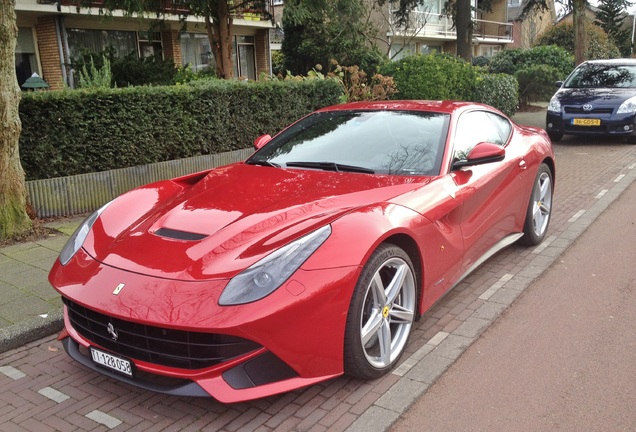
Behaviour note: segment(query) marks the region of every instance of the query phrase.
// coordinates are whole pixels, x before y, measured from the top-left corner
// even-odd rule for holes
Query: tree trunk
[[[219,78],[228,79],[233,78],[232,47],[233,47],[232,35],[233,19],[227,1],[221,0],[217,2],[217,8],[216,15],[218,19],[212,19],[209,14],[205,16],[206,27],[214,56],[216,64],[216,73]]]
[[[588,42],[588,38],[586,30],[586,21],[585,14],[587,1],[585,0],[572,0],[573,14],[574,44],[574,49],[575,65],[578,65],[586,60]]]
[[[457,55],[470,63],[472,62],[472,56],[473,52],[472,43],[473,30],[471,8],[471,0],[457,0],[456,5],[456,10],[455,25],[457,33]]]
[[[0,0],[0,239],[4,239],[21,234],[29,230],[31,226],[31,221],[26,212],[26,194],[25,177],[19,156],[19,138],[21,130],[21,123],[18,110],[21,93],[17,80],[15,69],[15,49],[17,38],[17,29],[15,11],[15,0]]]

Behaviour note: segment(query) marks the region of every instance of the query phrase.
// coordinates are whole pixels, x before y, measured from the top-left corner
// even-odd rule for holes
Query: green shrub
[[[589,59],[598,59],[621,58],[620,51],[601,28],[589,21],[586,24],[586,31],[588,35],[588,49],[584,56]],[[536,45],[557,45],[561,47],[571,54],[574,54],[574,33],[573,24],[565,22],[550,28],[541,34],[537,40]],[[564,79],[566,75],[560,78]]]
[[[516,112],[518,103],[518,82],[513,76],[506,74],[498,74],[484,73],[478,75],[474,95],[473,101],[482,103],[493,106],[511,117]]]
[[[472,64],[473,66],[484,67],[488,66],[490,63],[490,58],[489,58],[485,56],[477,56],[472,58]]]
[[[177,69],[172,59],[164,59],[159,56],[155,56],[139,59],[135,53],[132,53],[121,59],[113,59],[111,62],[111,68],[113,75],[113,79],[118,87],[149,85],[169,85],[173,84]]]
[[[87,50],[82,50],[79,55],[73,58],[70,66],[75,69],[76,73],[81,72],[85,68],[90,68],[92,64],[97,69],[103,69],[105,61],[109,61],[113,84],[118,87],[123,87],[145,85],[170,85],[174,83],[174,78],[178,71],[172,59],[162,59],[161,56],[155,56],[144,58],[138,58],[136,53],[132,53],[122,58],[117,57],[113,48],[109,47],[98,54]]]
[[[284,54],[279,50],[271,50],[272,64],[272,73],[275,77],[279,75],[283,76],[286,72],[284,66],[285,61]]]
[[[553,45],[547,46],[537,46],[527,49],[511,49],[503,50],[492,58],[489,69],[492,73],[504,73],[513,75],[520,70],[535,65],[542,64],[555,68],[564,79],[574,68],[574,59],[571,53],[560,47]]]
[[[336,80],[313,80],[293,82],[274,81],[250,83],[220,80],[193,81],[190,85],[164,87],[156,86],[53,92],[31,92],[24,94],[19,108],[22,125],[20,140],[20,157],[28,180],[66,176],[145,164],[205,154],[210,154],[250,147],[257,136],[266,133],[274,134],[293,121],[318,108],[337,103],[343,90]]]
[[[89,69],[85,63],[79,75],[79,86],[82,88],[110,88],[112,85],[112,75],[109,60],[103,55],[102,62],[102,66],[98,69],[95,65],[93,58],[90,59],[90,65]]]
[[[555,91],[554,83],[560,79],[561,74],[556,68],[543,64],[534,64],[526,67],[516,72],[515,76],[519,84],[519,92],[522,105],[526,105],[530,102],[535,101],[545,101],[549,100]]]
[[[489,68],[492,73],[501,73],[508,74],[517,78],[521,105],[526,105],[529,101],[549,100],[555,90],[554,84],[557,80],[565,78],[574,68],[574,57],[564,49],[551,44],[550,46],[538,46],[528,49],[511,49],[500,52],[492,59]]]
[[[385,64],[378,69],[380,74],[393,77],[398,89],[398,93],[392,97],[396,99],[463,100],[470,100],[473,94],[477,72],[475,68],[458,57],[446,54],[433,53],[428,55],[417,55],[406,57],[398,61]]]

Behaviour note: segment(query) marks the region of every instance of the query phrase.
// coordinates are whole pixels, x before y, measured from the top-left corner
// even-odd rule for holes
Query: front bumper
[[[563,111],[559,113],[548,111],[546,115],[546,131],[556,133],[567,135],[632,136],[636,134],[636,114],[624,114],[620,115],[612,114],[571,114],[565,113]],[[600,120],[600,124],[590,126],[573,124],[575,119],[594,120]]]
[[[48,279],[65,299],[65,331],[59,336],[70,356],[91,369],[138,387],[158,392],[182,396],[211,396],[223,403],[233,403],[278,394],[332,378],[343,373],[344,330],[349,302],[359,271],[358,267],[296,272],[288,282],[273,293],[257,302],[238,306],[220,307],[216,304],[225,281],[184,282],[146,276],[106,266],[93,260],[82,249],[65,267],[55,264]],[[154,360],[119,348],[118,342],[123,342],[125,333],[129,332],[128,323],[149,329],[148,333],[166,347],[162,352],[169,354],[173,341],[171,334],[177,332],[192,334],[197,338],[210,334],[241,338],[253,343],[250,348],[226,357],[215,363],[191,365]],[[130,360],[134,366],[134,379],[121,375],[94,363],[88,351],[91,346]],[[71,303],[91,311],[86,321],[97,327],[94,333],[81,329],[77,319],[69,319],[69,307]],[[139,344],[145,350],[144,341],[138,342],[139,331],[134,331],[127,345]],[[119,339],[112,342],[108,327],[109,322],[119,334]],[[113,294],[117,284],[126,284],[118,294]],[[174,342],[175,352],[184,352]],[[167,339],[160,339],[164,329]]]

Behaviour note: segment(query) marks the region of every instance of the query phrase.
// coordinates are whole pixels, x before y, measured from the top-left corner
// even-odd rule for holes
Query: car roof
[[[480,107],[492,110],[492,108],[485,105],[472,102],[443,100],[441,101],[419,100],[398,100],[394,101],[355,102],[335,105],[318,110],[318,112],[331,111],[360,110],[373,110],[404,111],[423,111],[445,113],[452,113],[460,109],[471,107]]]
[[[624,58],[621,58],[617,59],[613,59],[593,60],[589,60],[583,63],[586,64],[596,64],[619,65],[636,65],[636,59]]]

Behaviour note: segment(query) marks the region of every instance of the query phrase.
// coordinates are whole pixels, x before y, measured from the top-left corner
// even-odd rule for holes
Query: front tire
[[[557,142],[561,140],[563,136],[563,133],[548,131],[547,132],[547,133],[549,137],[552,142]]]
[[[382,376],[394,368],[405,350],[415,316],[416,304],[416,279],[410,258],[401,248],[387,243],[379,246],[373,253],[363,269],[354,291],[348,313],[345,334],[344,357],[344,371],[352,376],[364,379],[372,379]]]
[[[540,244],[546,236],[551,214],[553,191],[553,179],[551,171],[545,163],[541,163],[533,187],[527,210],[524,228],[524,235],[519,242],[528,246],[532,246]]]

